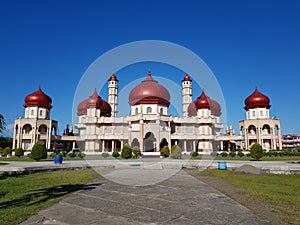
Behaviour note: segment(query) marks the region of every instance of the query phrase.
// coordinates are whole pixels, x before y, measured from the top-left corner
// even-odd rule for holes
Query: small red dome
[[[83,100],[78,106],[77,109],[77,115],[79,116],[88,114],[87,113],[87,103],[88,99]]]
[[[191,103],[190,104],[188,108],[188,112],[189,116],[196,116],[197,114],[197,110],[200,109],[210,109],[210,106],[209,99],[206,95],[203,89],[202,92],[200,96],[194,101]]]
[[[208,98],[211,110],[211,114],[215,116],[221,116],[221,108],[220,104],[216,101],[210,98]]]
[[[133,88],[129,95],[129,103],[131,106],[141,104],[158,104],[166,106],[170,106],[170,95],[166,88],[165,88],[152,78],[150,71],[148,71],[148,77],[137,86]]]
[[[77,110],[77,114],[78,116],[85,115],[87,114],[87,110],[88,108],[92,108],[101,109],[101,113],[100,116],[111,116],[111,106],[98,95],[96,89],[95,89],[92,95],[87,99],[83,101],[78,105]]]
[[[110,81],[117,81],[118,83],[118,80],[115,74],[112,74],[109,80]]]
[[[97,89],[95,89],[92,95],[92,96],[89,97],[87,101],[87,108],[92,108],[101,109],[102,105],[102,100],[100,96],[98,94],[96,90]]]
[[[52,99],[41,90],[40,85],[36,91],[26,96],[25,99],[24,107],[32,107],[30,106],[37,107],[43,107],[49,109],[53,108],[52,107]]]
[[[110,104],[103,100],[102,101],[101,116],[110,117],[111,115],[111,108]]]
[[[189,78],[191,77],[187,74],[184,76],[184,80],[183,78],[182,82],[185,81],[193,81]]]
[[[254,92],[248,97],[245,100],[245,106],[244,108],[245,110],[257,108],[265,108],[269,109],[271,107],[270,103],[270,99],[265,95],[259,92],[257,88],[256,88]]]

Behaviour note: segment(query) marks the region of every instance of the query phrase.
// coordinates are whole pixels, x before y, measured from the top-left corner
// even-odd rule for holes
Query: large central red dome
[[[248,97],[245,100],[245,110],[257,108],[265,108],[269,109],[270,107],[270,99],[265,95],[258,91],[257,87],[254,92]]]
[[[170,95],[167,89],[162,86],[162,85],[158,84],[158,82],[152,78],[150,71],[148,73],[148,77],[137,86],[130,92],[129,99],[129,103],[131,106],[141,104],[158,104],[166,106],[170,106]]]
[[[52,107],[52,99],[41,90],[40,85],[37,90],[34,92],[30,94],[25,97],[25,102],[24,107],[43,107],[49,109],[53,108]]]

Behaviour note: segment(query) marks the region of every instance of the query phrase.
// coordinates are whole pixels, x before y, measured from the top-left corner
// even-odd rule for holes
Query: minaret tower
[[[108,103],[110,104],[112,111],[111,110],[111,115],[112,117],[116,117],[118,112],[118,80],[114,73],[110,78],[108,82]]]
[[[182,81],[182,113],[184,117],[188,116],[188,107],[192,101],[192,80],[191,80],[189,75],[187,73]]]

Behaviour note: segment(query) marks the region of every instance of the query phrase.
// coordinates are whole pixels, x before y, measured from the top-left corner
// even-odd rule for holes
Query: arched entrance
[[[144,151],[147,152],[153,152],[155,151],[155,147],[154,143],[156,140],[153,133],[152,132],[148,132],[145,136],[144,141]]]

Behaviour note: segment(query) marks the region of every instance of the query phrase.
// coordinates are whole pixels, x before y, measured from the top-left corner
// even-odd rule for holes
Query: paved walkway
[[[211,224],[215,225],[220,224],[236,224],[240,225],[271,224],[253,214],[251,211],[204,183],[181,170],[168,179],[161,182],[146,186],[142,186],[124,185],[113,182],[103,177],[86,186],[82,190],[73,193],[59,203],[39,212],[39,214],[31,217],[21,225],[47,224],[56,225],[69,225],[82,224],[96,225],[100,224],[109,225],[158,224],[165,225],[170,224],[174,225],[179,224],[186,225]],[[127,174],[128,178],[133,179],[132,173],[135,177],[138,171],[143,175],[134,178],[137,180],[155,172],[156,168],[131,168]],[[168,169],[160,169],[161,174],[166,172],[169,174]],[[123,172],[127,170],[121,169]]]

